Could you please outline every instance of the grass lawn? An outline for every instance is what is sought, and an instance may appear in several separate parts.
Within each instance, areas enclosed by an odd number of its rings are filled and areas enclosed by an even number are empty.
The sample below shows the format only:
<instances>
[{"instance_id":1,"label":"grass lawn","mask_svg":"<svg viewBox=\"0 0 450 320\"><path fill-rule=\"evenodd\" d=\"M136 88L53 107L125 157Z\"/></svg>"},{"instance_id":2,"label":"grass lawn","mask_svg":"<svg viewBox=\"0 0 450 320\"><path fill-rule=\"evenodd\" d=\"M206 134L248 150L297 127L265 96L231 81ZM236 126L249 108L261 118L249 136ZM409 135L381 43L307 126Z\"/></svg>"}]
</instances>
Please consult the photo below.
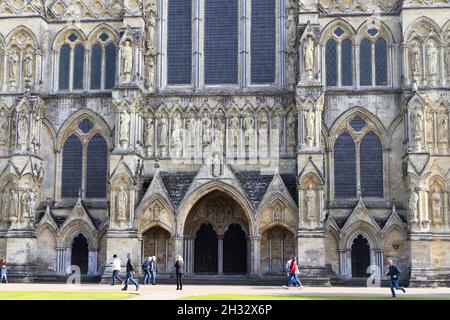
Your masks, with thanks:
<instances>
[{"instance_id":1,"label":"grass lawn","mask_svg":"<svg viewBox=\"0 0 450 320\"><path fill-rule=\"evenodd\" d=\"M41 291L0 291L0 300L122 300L131 298L133 295L127 293L121 292L63 292Z\"/></svg>"},{"instance_id":2,"label":"grass lawn","mask_svg":"<svg viewBox=\"0 0 450 320\"><path fill-rule=\"evenodd\" d=\"M183 298L179 300L395 300L387 295L386 297L380 296L322 296L318 295L314 296L298 295L265 295L223 294L214 294L210 295L202 295ZM396 299L403 300L450 300L450 298L438 298L422 297L402 296L398 295Z\"/></svg>"}]
</instances>

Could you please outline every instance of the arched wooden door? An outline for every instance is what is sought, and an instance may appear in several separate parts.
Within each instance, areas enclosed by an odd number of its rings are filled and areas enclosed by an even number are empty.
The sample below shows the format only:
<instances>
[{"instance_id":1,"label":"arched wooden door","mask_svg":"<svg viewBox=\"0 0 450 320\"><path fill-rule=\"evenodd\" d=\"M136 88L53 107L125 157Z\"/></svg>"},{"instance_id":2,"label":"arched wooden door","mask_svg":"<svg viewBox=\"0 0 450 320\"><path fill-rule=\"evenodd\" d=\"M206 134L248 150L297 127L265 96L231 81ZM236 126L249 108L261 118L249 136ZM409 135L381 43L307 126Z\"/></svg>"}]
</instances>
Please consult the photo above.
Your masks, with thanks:
<instances>
[{"instance_id":1,"label":"arched wooden door","mask_svg":"<svg viewBox=\"0 0 450 320\"><path fill-rule=\"evenodd\" d=\"M239 274L243 274L247 273L247 240L246 235L239 224L231 224L228 229L225 233L223 243L223 273Z\"/></svg>"},{"instance_id":2,"label":"arched wooden door","mask_svg":"<svg viewBox=\"0 0 450 320\"><path fill-rule=\"evenodd\" d=\"M201 225L201 226L197 232L194 244L194 272L199 273L216 274L218 270L217 271L218 259L218 243L217 234L214 230L211 224L206 223Z\"/></svg>"}]
</instances>

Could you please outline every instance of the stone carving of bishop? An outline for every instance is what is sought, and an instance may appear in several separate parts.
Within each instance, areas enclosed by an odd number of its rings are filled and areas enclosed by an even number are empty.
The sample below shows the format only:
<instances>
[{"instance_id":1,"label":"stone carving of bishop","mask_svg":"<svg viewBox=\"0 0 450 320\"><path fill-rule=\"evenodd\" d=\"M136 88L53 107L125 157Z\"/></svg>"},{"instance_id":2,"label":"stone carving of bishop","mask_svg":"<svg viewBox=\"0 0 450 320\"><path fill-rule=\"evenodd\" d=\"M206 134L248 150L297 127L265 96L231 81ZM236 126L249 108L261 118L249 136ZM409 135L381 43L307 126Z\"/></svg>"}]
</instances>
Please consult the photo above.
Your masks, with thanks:
<instances>
[{"instance_id":1,"label":"stone carving of bishop","mask_svg":"<svg viewBox=\"0 0 450 320\"><path fill-rule=\"evenodd\" d=\"M212 174L214 177L218 177L221 175L222 171L222 164L218 153L215 153L212 162Z\"/></svg>"},{"instance_id":2,"label":"stone carving of bishop","mask_svg":"<svg viewBox=\"0 0 450 320\"><path fill-rule=\"evenodd\" d=\"M124 45L121 48L121 53L122 73L121 71L123 81L125 82L129 82L131 81L131 77L133 66L133 49L132 49L130 40L126 40Z\"/></svg>"}]
</instances>

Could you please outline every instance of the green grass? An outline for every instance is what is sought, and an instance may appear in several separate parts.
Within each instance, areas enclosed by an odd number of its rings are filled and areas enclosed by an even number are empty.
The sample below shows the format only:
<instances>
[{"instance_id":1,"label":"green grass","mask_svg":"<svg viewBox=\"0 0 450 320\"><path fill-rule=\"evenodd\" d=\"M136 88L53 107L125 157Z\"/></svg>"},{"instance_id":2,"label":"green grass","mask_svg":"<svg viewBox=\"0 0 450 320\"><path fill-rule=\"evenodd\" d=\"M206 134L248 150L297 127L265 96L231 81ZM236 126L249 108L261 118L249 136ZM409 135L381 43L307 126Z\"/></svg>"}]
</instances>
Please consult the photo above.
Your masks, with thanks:
<instances>
[{"instance_id":1,"label":"green grass","mask_svg":"<svg viewBox=\"0 0 450 320\"><path fill-rule=\"evenodd\" d=\"M213 294L211 295L205 295L193 296L179 299L182 300L394 300L392 297L391 299L387 293L387 297L379 296L327 296L315 295L317 296L305 295L256 295L234 294ZM398 295L396 299L403 300L450 300L450 298L442 298L422 297L402 296Z\"/></svg>"},{"instance_id":2,"label":"green grass","mask_svg":"<svg viewBox=\"0 0 450 320\"><path fill-rule=\"evenodd\" d=\"M127 293L121 292L62 292L40 291L0 291L0 300L122 300L131 298L133 295Z\"/></svg>"}]
</instances>

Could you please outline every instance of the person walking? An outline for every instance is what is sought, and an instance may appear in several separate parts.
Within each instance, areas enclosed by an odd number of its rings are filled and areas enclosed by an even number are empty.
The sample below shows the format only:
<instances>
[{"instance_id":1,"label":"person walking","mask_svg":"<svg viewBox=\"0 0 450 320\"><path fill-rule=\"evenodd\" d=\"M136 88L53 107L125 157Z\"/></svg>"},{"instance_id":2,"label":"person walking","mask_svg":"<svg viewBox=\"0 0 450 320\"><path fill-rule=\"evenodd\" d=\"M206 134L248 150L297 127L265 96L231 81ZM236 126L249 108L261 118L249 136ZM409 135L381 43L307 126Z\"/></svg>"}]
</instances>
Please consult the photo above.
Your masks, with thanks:
<instances>
[{"instance_id":1,"label":"person walking","mask_svg":"<svg viewBox=\"0 0 450 320\"><path fill-rule=\"evenodd\" d=\"M4 280L6 284L7 282L8 284L7 276L6 263L7 265L6 259L4 257L0 257L0 283L3 283Z\"/></svg>"},{"instance_id":2,"label":"person walking","mask_svg":"<svg viewBox=\"0 0 450 320\"><path fill-rule=\"evenodd\" d=\"M128 253L127 256L126 274L125 284L124 288L120 289L125 292L128 288L128 284L130 280L136 287L136 291L138 291L139 287L138 283L137 282L134 278L133 275L135 270L133 265L131 259L132 258L130 253Z\"/></svg>"},{"instance_id":3,"label":"person walking","mask_svg":"<svg viewBox=\"0 0 450 320\"><path fill-rule=\"evenodd\" d=\"M176 276L177 286L177 290L182 290L182 276L184 272L184 262L182 256L178 255L177 254L175 265Z\"/></svg>"},{"instance_id":4,"label":"person walking","mask_svg":"<svg viewBox=\"0 0 450 320\"><path fill-rule=\"evenodd\" d=\"M142 270L144 273L144 277L143 284L146 285L146 284L148 285L150 281L150 262L152 258L153 257L148 257L144 262L142 265Z\"/></svg>"},{"instance_id":5,"label":"person walking","mask_svg":"<svg viewBox=\"0 0 450 320\"><path fill-rule=\"evenodd\" d=\"M118 280L121 285L123 282L123 281L119 276L121 269L121 261L117 256L115 253L113 256L113 263L112 261L113 269L112 284L110 285L114 286L115 284L115 280Z\"/></svg>"},{"instance_id":6,"label":"person walking","mask_svg":"<svg viewBox=\"0 0 450 320\"><path fill-rule=\"evenodd\" d=\"M396 265L394 264L392 259L389 259L388 262L389 266L388 267L388 271L386 275L391 277L390 278L390 289L392 294L392 298L396 298L396 295L395 290L402 290L404 294L407 291L402 287L399 286L399 279L400 271Z\"/></svg>"},{"instance_id":7,"label":"person walking","mask_svg":"<svg viewBox=\"0 0 450 320\"><path fill-rule=\"evenodd\" d=\"M296 262L295 266L295 270L294 271L295 275L294 282L299 289L302 289L303 287L299 278L299 274L300 274L299 272L298 265L297 261L294 262Z\"/></svg>"},{"instance_id":8,"label":"person walking","mask_svg":"<svg viewBox=\"0 0 450 320\"><path fill-rule=\"evenodd\" d=\"M289 288L295 280L295 268L296 266L295 261L295 257L293 256L291 256L289 261L286 263L286 267L288 271L288 277L287 284L284 286L283 287L287 289L289 289Z\"/></svg>"},{"instance_id":9,"label":"person walking","mask_svg":"<svg viewBox=\"0 0 450 320\"><path fill-rule=\"evenodd\" d=\"M157 284L156 283L156 274L158 271L156 259L156 256L152 256L150 263L150 269L149 267L150 275L150 283L153 285Z\"/></svg>"}]
</instances>

